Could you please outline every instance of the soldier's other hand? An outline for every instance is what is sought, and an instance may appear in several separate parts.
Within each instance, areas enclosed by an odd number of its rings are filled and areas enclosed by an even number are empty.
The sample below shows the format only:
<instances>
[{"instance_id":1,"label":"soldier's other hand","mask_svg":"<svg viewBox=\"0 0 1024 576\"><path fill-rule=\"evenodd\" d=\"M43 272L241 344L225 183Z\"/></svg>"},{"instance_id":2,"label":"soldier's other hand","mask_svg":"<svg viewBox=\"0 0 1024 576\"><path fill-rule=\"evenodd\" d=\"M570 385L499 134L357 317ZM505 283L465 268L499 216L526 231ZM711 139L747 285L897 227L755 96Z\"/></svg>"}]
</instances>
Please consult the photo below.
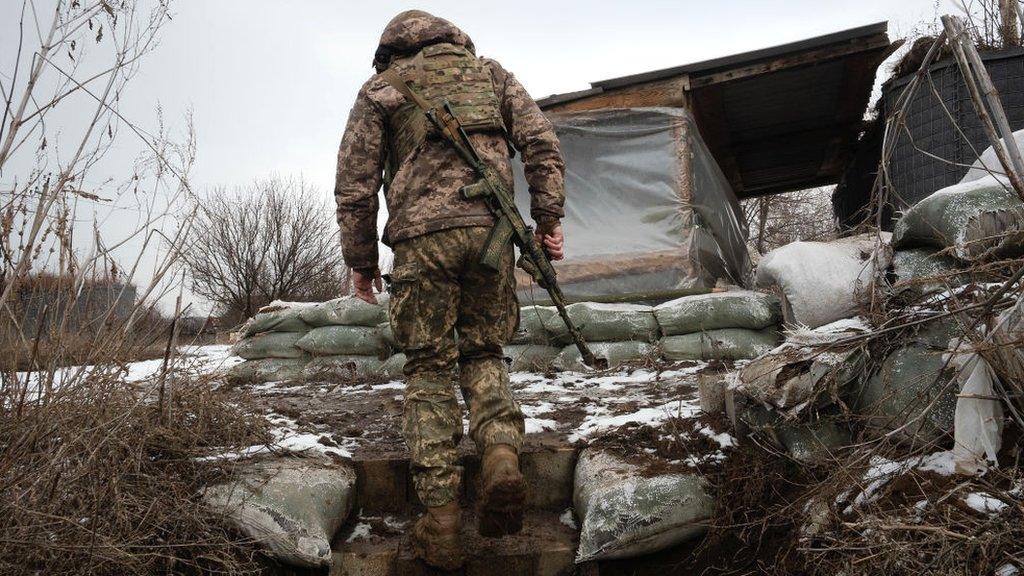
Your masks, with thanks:
<instances>
[{"instance_id":1,"label":"soldier's other hand","mask_svg":"<svg viewBox=\"0 0 1024 576\"><path fill-rule=\"evenodd\" d=\"M556 224L549 229L540 231L536 235L536 239L542 245L550 260L562 260L564 257L564 236L561 224Z\"/></svg>"},{"instance_id":2,"label":"soldier's other hand","mask_svg":"<svg viewBox=\"0 0 1024 576\"><path fill-rule=\"evenodd\" d=\"M380 293L383 289L382 278L378 268L371 269L352 269L354 291L354 295L364 301L374 305L379 304L374 293L374 287Z\"/></svg>"}]
</instances>

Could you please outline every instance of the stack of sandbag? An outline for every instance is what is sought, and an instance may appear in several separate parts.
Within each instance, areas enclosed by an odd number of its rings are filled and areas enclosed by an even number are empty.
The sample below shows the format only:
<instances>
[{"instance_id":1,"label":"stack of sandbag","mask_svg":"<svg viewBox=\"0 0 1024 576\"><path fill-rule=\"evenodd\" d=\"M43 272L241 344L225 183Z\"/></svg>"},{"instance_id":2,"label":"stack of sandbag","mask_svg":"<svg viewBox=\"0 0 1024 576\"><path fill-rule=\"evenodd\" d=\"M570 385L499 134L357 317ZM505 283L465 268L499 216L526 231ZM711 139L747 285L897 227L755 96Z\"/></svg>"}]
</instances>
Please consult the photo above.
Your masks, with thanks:
<instances>
[{"instance_id":1,"label":"stack of sandbag","mask_svg":"<svg viewBox=\"0 0 1024 576\"><path fill-rule=\"evenodd\" d=\"M548 370L554 360L562 351L564 346L571 341L566 326L554 306L540 306L532 305L521 307L519 326L510 344L505 346L504 353L509 362L511 371L529 371L542 372Z\"/></svg>"},{"instance_id":2,"label":"stack of sandbag","mask_svg":"<svg viewBox=\"0 0 1024 576\"><path fill-rule=\"evenodd\" d=\"M785 323L813 328L855 315L862 291L873 285L877 272L888 268L892 256L888 245L889 233L860 235L828 242L794 242L771 251L762 258L757 267L756 282L759 287L778 291L782 297L782 312Z\"/></svg>"},{"instance_id":3,"label":"stack of sandbag","mask_svg":"<svg viewBox=\"0 0 1024 576\"><path fill-rule=\"evenodd\" d=\"M387 344L388 334L381 328L387 319L385 295L380 295L380 304L374 305L352 296L348 296L309 306L300 311L300 318L311 326L310 330L296 342L296 346L313 356L302 373L308 379L326 378L341 379L382 373L384 366L383 358L388 358L392 348Z\"/></svg>"},{"instance_id":4,"label":"stack of sandbag","mask_svg":"<svg viewBox=\"0 0 1024 576\"><path fill-rule=\"evenodd\" d=\"M240 339L233 348L233 352L246 360L232 367L228 373L229 380L243 382L264 382L290 380L300 376L310 357L308 353L297 345L298 341L307 334L311 327L300 316L301 312L313 304L276 301L263 308L240 329Z\"/></svg>"},{"instance_id":5,"label":"stack of sandbag","mask_svg":"<svg viewBox=\"0 0 1024 576\"><path fill-rule=\"evenodd\" d=\"M654 345L661 333L652 306L629 304L606 304L590 302L579 302L567 307L568 314L574 325L580 329L596 358L605 361L610 368L626 362L641 360L654 357L657 351ZM551 366L560 370L582 370L586 368L575 344L567 344L553 361ZM564 324L555 330L565 330ZM556 313L554 319L560 320Z\"/></svg>"},{"instance_id":6,"label":"stack of sandbag","mask_svg":"<svg viewBox=\"0 0 1024 576\"><path fill-rule=\"evenodd\" d=\"M660 341L661 353L667 360L736 360L754 358L774 348L779 341L779 325L782 321L780 302L776 296L745 290L737 290L682 297L654 307L654 314L664 336Z\"/></svg>"}]
</instances>

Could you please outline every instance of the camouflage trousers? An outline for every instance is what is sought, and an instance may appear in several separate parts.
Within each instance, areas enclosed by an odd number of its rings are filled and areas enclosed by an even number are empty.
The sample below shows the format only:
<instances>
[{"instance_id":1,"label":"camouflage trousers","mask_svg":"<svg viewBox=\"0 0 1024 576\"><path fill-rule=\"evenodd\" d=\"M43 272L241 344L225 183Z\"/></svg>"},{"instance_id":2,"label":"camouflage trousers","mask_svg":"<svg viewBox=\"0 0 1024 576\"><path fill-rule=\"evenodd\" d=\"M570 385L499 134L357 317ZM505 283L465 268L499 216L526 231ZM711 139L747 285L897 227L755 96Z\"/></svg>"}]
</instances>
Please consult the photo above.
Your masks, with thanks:
<instances>
[{"instance_id":1,"label":"camouflage trousers","mask_svg":"<svg viewBox=\"0 0 1024 576\"><path fill-rule=\"evenodd\" d=\"M502 348L516 329L519 308L514 289L514 254L511 245L497 272L478 264L490 227L463 227L434 232L400 242L394 246L395 258L389 286L391 293L389 316L395 339L407 356L403 433L410 451L414 484L421 501L428 506L443 505L456 500L463 469L456 465L456 447L463 433L462 414L454 392L456 379L469 412L469 432L479 452L496 443L521 448L525 420L511 393Z\"/></svg>"}]
</instances>

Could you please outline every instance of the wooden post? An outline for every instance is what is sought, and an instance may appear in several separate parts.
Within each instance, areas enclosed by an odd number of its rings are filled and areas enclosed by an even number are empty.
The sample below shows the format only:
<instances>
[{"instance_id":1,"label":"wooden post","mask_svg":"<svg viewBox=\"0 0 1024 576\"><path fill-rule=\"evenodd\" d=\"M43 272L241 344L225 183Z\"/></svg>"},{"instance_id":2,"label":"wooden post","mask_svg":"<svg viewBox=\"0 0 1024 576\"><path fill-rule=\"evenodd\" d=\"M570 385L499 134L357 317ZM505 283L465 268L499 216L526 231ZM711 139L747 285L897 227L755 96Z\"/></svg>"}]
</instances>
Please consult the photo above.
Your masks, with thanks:
<instances>
[{"instance_id":1,"label":"wooden post","mask_svg":"<svg viewBox=\"0 0 1024 576\"><path fill-rule=\"evenodd\" d=\"M1004 47L1015 46L1020 46L1020 31L1018 15L1019 13L1019 4L1018 0L999 0L1001 22L1000 20L1000 33Z\"/></svg>"}]
</instances>

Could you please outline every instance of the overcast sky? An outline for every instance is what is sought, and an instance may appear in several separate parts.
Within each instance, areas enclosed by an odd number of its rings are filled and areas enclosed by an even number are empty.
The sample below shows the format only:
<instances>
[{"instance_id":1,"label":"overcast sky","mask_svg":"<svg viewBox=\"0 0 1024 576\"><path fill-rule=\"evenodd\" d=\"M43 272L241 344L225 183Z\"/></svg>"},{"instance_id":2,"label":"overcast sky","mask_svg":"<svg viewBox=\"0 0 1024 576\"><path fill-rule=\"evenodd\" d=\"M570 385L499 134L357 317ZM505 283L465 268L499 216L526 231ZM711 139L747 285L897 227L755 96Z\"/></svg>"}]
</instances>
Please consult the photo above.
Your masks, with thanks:
<instances>
[{"instance_id":1,"label":"overcast sky","mask_svg":"<svg viewBox=\"0 0 1024 576\"><path fill-rule=\"evenodd\" d=\"M126 116L146 127L156 126L154 108L160 104L169 123L178 123L191 109L198 138L198 158L193 175L193 188L240 185L271 174L302 177L328 199L333 185L336 155L345 121L359 86L371 75L371 59L384 24L399 11L417 7L452 20L474 38L479 54L497 59L516 76L535 97L588 88L589 82L707 59L807 38L888 19L891 38L896 39L934 21L937 12L955 12L952 2L927 0L654 1L500 1L363 2L332 0L172 0L174 19L165 26L159 48L149 56L121 102ZM0 0L0 71L7 73L15 37L14 18L21 0ZM113 173L129 165L135 154L130 144L121 143L112 153L120 156L104 167Z\"/></svg>"}]
</instances>

